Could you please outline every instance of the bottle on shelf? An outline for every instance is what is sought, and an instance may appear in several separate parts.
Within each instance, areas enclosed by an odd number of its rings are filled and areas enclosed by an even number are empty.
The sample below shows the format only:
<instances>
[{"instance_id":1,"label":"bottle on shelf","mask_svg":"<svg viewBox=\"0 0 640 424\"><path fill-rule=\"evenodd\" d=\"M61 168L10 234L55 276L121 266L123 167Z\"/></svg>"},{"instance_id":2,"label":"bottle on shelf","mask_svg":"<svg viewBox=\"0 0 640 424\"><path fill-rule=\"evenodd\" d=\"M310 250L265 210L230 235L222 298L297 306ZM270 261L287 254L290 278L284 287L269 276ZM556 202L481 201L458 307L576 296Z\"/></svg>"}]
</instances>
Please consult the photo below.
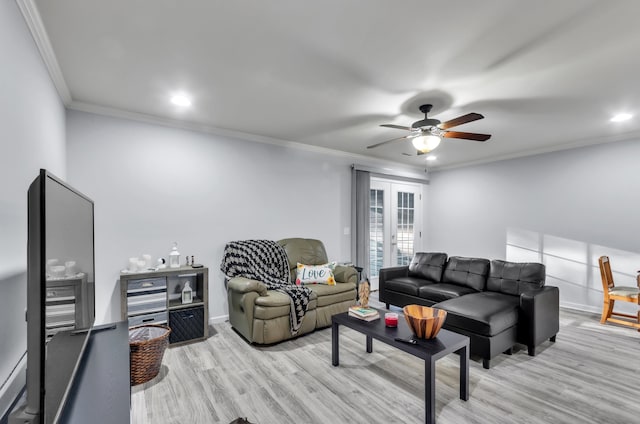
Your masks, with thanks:
<instances>
[{"instance_id":1,"label":"bottle on shelf","mask_svg":"<svg viewBox=\"0 0 640 424\"><path fill-rule=\"evenodd\" d=\"M182 291L182 304L186 304L194 302L193 301L193 292L190 286L190 282L185 282L185 285Z\"/></svg>"},{"instance_id":2,"label":"bottle on shelf","mask_svg":"<svg viewBox=\"0 0 640 424\"><path fill-rule=\"evenodd\" d=\"M174 244L171 251L169 255L169 267L172 268L179 268L180 266L179 260L180 258L180 254L178 250L177 249L177 242L174 242Z\"/></svg>"}]
</instances>

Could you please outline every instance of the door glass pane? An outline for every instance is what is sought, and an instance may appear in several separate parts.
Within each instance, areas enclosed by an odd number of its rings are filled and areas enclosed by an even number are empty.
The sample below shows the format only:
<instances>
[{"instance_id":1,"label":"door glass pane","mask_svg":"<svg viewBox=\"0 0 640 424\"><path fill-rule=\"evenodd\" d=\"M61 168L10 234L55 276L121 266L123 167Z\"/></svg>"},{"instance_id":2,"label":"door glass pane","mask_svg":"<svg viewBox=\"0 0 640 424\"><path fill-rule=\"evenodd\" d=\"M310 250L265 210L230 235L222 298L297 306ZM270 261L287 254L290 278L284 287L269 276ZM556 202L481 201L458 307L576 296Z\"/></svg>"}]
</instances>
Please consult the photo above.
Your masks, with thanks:
<instances>
[{"instance_id":1,"label":"door glass pane","mask_svg":"<svg viewBox=\"0 0 640 424\"><path fill-rule=\"evenodd\" d=\"M379 271L383 266L384 231L384 213L383 190L372 189L370 192L370 256L370 277L376 277L379 275Z\"/></svg>"},{"instance_id":2,"label":"door glass pane","mask_svg":"<svg viewBox=\"0 0 640 424\"><path fill-rule=\"evenodd\" d=\"M397 265L408 265L413 257L414 235L414 193L398 192L397 229L396 227L397 241Z\"/></svg>"}]
</instances>

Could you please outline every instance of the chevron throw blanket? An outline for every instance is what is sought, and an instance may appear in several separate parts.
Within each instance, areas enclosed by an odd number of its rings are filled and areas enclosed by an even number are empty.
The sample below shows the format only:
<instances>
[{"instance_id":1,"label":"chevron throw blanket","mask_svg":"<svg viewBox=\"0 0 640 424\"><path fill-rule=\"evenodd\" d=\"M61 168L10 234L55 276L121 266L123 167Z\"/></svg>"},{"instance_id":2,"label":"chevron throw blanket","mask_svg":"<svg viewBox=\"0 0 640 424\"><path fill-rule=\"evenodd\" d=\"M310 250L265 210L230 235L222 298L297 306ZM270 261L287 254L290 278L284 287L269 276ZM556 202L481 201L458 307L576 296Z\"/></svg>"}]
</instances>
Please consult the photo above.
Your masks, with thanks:
<instances>
[{"instance_id":1,"label":"chevron throw blanket","mask_svg":"<svg viewBox=\"0 0 640 424\"><path fill-rule=\"evenodd\" d=\"M229 278L238 276L264 282L269 290L275 290L287 294L291 299L290 316L291 334L296 336L301 325L309 304L311 293L309 288L290 283L290 273L286 253L283 248L274 241L266 240L231 241L226 245L220 269Z\"/></svg>"}]
</instances>

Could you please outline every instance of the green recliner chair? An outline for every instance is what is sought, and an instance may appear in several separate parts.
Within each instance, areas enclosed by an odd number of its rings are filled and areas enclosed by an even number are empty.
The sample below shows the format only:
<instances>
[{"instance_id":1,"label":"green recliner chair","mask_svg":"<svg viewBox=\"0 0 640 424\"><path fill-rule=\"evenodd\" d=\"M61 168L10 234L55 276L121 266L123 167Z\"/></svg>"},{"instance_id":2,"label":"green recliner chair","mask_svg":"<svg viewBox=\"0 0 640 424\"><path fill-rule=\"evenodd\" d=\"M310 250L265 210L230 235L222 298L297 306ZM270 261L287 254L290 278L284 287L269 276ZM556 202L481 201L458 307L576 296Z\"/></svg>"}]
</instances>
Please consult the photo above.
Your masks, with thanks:
<instances>
[{"instance_id":1,"label":"green recliner chair","mask_svg":"<svg viewBox=\"0 0 640 424\"><path fill-rule=\"evenodd\" d=\"M229 320L235 330L251 343L262 344L272 344L308 333L316 329L330 326L332 315L344 312L356 302L357 273L354 267L337 265L334 271L335 285L313 284L307 286L313 293L301 327L295 336L291 334L289 314L290 310L290 299L286 294L272 290L268 290L263 282L242 277L231 278L227 284ZM283 247L287 255L291 274L291 281L295 281L297 264L316 265L328 263L325 247L320 240L299 238L289 238L276 242Z\"/></svg>"}]
</instances>

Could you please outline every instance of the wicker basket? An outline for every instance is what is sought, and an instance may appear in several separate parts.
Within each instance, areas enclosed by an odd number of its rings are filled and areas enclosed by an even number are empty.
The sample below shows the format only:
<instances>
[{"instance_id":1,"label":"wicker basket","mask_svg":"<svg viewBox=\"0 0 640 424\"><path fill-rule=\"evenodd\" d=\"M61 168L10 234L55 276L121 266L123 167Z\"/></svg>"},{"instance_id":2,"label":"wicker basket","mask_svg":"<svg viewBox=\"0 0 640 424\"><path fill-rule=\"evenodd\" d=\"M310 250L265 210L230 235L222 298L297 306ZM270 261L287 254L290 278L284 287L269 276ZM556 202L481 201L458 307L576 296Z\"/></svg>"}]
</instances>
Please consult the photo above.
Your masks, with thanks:
<instances>
[{"instance_id":1,"label":"wicker basket","mask_svg":"<svg viewBox=\"0 0 640 424\"><path fill-rule=\"evenodd\" d=\"M130 328L129 333L130 357L130 384L132 386L144 383L156 377L159 372L165 350L168 344L168 339L171 332L170 328L160 325L149 324Z\"/></svg>"}]
</instances>

